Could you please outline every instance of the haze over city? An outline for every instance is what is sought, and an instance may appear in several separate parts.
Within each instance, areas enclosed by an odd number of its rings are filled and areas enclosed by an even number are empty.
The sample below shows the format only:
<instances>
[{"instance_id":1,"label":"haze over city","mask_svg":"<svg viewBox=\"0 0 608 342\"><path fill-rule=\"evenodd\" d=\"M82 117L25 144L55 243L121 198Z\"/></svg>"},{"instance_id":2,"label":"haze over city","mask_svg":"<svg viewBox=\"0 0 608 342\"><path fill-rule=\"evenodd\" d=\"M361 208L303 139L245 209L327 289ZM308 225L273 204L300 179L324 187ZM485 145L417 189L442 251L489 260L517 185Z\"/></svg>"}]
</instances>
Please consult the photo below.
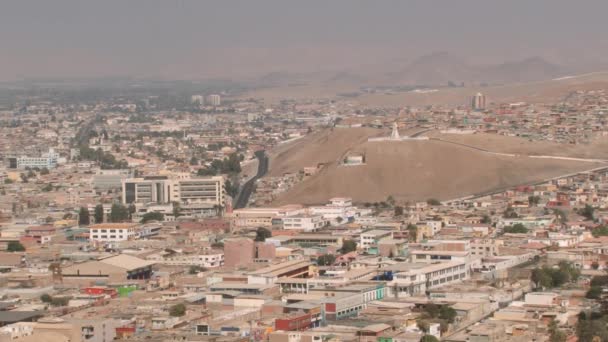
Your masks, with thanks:
<instances>
[{"instance_id":1,"label":"haze over city","mask_svg":"<svg viewBox=\"0 0 608 342\"><path fill-rule=\"evenodd\" d=\"M577 2L558 0L489 2L479 0L445 1L397 1L375 2L354 0L290 2L280 1L110 1L88 2L59 0L50 2L26 0L4 3L0 12L0 38L3 44L0 66L0 80L31 78L135 77L169 79L238 78L274 72L362 71L368 73L397 71L418 57L445 50L474 64L496 64L538 56L554 64L587 71L607 65L608 42L604 34L608 28L603 16L608 10L606 1L586 1L584 5Z\"/></svg>"}]
</instances>

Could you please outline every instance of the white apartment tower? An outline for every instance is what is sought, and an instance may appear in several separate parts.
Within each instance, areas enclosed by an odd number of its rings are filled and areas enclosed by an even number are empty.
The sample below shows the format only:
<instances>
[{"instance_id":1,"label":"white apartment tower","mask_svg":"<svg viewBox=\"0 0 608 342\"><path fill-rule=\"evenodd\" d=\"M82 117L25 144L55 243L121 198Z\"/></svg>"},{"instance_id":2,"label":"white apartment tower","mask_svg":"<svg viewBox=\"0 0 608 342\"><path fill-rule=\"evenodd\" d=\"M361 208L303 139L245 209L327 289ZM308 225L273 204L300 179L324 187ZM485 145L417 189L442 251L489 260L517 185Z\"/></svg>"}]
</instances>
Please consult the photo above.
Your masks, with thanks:
<instances>
[{"instance_id":1,"label":"white apartment tower","mask_svg":"<svg viewBox=\"0 0 608 342\"><path fill-rule=\"evenodd\" d=\"M221 104L221 99L220 95L214 94L213 95L209 95L207 98L207 103L212 106L220 106Z\"/></svg>"},{"instance_id":2,"label":"white apartment tower","mask_svg":"<svg viewBox=\"0 0 608 342\"><path fill-rule=\"evenodd\" d=\"M476 111L481 111L485 110L486 106L486 97L482 93L478 93L473 96L472 101L472 109Z\"/></svg>"},{"instance_id":3,"label":"white apartment tower","mask_svg":"<svg viewBox=\"0 0 608 342\"><path fill-rule=\"evenodd\" d=\"M191 98L191 103L195 105L203 105L205 104L205 100L203 95L192 95Z\"/></svg>"}]
</instances>

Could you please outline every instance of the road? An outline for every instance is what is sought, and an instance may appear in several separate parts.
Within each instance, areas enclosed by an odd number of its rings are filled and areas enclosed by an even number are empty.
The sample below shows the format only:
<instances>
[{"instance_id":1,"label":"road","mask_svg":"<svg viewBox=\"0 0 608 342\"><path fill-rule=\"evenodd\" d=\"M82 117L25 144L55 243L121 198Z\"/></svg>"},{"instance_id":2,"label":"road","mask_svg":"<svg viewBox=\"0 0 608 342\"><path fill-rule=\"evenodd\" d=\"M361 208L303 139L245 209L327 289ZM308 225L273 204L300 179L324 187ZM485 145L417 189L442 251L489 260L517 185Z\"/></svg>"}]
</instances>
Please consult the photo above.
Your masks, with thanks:
<instances>
[{"instance_id":1,"label":"road","mask_svg":"<svg viewBox=\"0 0 608 342\"><path fill-rule=\"evenodd\" d=\"M235 209L243 208L247 206L250 197L254 189L256 181L262 177L267 173L269 165L269 161L268 157L265 153L265 151L259 151L255 153L259 161L258 166L258 170L257 174L245 183L241 188L234 205Z\"/></svg>"},{"instance_id":2,"label":"road","mask_svg":"<svg viewBox=\"0 0 608 342\"><path fill-rule=\"evenodd\" d=\"M425 129L421 131L419 131L411 135L409 136L413 138L416 137L417 137L425 133L433 130L433 128L427 128L429 129Z\"/></svg>"}]
</instances>

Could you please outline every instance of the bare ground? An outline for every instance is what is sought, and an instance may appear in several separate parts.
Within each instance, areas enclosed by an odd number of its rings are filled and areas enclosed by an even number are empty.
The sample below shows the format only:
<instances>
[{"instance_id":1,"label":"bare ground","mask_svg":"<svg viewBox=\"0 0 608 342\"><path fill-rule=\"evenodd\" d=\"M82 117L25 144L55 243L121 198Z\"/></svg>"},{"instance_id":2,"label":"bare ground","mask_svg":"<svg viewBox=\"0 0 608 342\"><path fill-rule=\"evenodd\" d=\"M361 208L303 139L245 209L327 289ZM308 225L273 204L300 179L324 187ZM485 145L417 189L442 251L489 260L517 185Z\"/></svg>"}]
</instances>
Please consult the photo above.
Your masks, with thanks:
<instances>
[{"instance_id":1,"label":"bare ground","mask_svg":"<svg viewBox=\"0 0 608 342\"><path fill-rule=\"evenodd\" d=\"M573 172L581 171L597 167L602 164L559 160L542 160L529 158L524 156L510 157L493 155L439 141L367 142L368 135L377 135L378 130L362 128L358 129L338 129L320 132L287 146L282 147L273 153L270 175L280 175L286 172L295 172L305 166L311 166L321 162L327 163L326 167L318 174L297 185L277 199L275 204L301 203L306 204L320 204L335 196L347 196L358 202L384 201L390 195L399 200L425 200L429 198L449 199L542 180ZM536 144L524 143L518 140L507 139L511 144L504 144L501 137L485 137L481 135L456 136L464 143L470 142L484 148L503 147L498 152L524 152L534 154L547 154L560 148L556 146L538 148ZM339 160L348 150L366 153L366 166L339 166ZM570 156L586 157L575 151Z\"/></svg>"}]
</instances>

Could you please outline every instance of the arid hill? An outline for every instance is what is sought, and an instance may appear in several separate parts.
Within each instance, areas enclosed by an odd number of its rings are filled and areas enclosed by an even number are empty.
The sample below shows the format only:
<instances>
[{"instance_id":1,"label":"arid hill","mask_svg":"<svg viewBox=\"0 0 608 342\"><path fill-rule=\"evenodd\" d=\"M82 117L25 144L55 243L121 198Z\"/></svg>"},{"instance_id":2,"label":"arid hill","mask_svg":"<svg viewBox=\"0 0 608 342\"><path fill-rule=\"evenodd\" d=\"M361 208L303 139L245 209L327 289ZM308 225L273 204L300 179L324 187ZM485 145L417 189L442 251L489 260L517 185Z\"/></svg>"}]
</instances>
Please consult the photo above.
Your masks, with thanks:
<instances>
[{"instance_id":1,"label":"arid hill","mask_svg":"<svg viewBox=\"0 0 608 342\"><path fill-rule=\"evenodd\" d=\"M377 129L335 129L316 134L302 139L273 153L270 174L275 176L288 172L295 172L306 166L322 163L327 164L320 173L305 180L277 199L276 204L300 203L311 204L325 203L331 197L342 196L352 197L356 202L368 202L383 201L390 195L399 200L425 200L429 198L451 199L539 181L566 174L595 168L602 164L587 162L530 158L526 156L505 156L486 153L470 148L436 140L391 142L368 142L366 136L379 134ZM365 153L366 165L354 166L342 166L339 161L349 151ZM553 149L542 145L538 150L535 144L527 144L527 148L516 143L511 143L524 154L545 154ZM470 135L474 145L483 146L483 140L475 135ZM459 136L460 143L466 143L466 136ZM568 156L578 156L575 150Z\"/></svg>"}]
</instances>

